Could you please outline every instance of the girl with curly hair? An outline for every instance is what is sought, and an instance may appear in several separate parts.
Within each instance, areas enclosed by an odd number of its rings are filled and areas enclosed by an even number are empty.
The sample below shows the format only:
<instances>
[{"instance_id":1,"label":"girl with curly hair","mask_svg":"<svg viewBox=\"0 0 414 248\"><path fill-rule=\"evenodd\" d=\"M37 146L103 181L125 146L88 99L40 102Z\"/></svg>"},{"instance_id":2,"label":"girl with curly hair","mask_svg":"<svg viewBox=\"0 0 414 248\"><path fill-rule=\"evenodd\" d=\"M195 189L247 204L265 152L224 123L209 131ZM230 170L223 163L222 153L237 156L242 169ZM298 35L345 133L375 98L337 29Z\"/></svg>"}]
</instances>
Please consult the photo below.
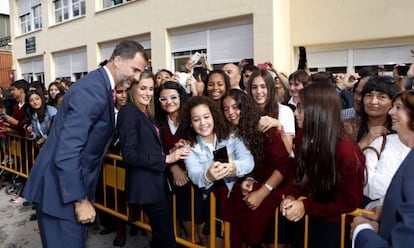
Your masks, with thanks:
<instances>
[{"instance_id":1,"label":"girl with curly hair","mask_svg":"<svg viewBox=\"0 0 414 248\"><path fill-rule=\"evenodd\" d=\"M272 240L267 241L264 237L266 232L274 232L274 218L275 210L281 201L284 187L288 178L292 176L294 172L289 154L284 145L280 132L274 127L263 133L259 131L258 124L261 116L259 111L250 97L244 92L233 88L223 100L222 105L224 116L232 125L236 135L242 138L246 145L255 156L256 165L252 173L236 186L232 195L232 200L236 216L231 223L231 242L233 247L241 247L241 242L251 245L257 245L264 241L266 243L272 243Z\"/></svg>"},{"instance_id":2,"label":"girl with curly hair","mask_svg":"<svg viewBox=\"0 0 414 248\"><path fill-rule=\"evenodd\" d=\"M230 134L230 129L223 117L216 103L207 97L201 96L196 96L189 99L182 112L181 124L185 132L184 136L189 142L191 150L191 154L185 159L185 163L190 179L204 191L206 199L204 202L208 209L209 203L209 191L213 191L217 199L217 217L222 218L231 215L228 211L228 199L232 191L233 186L238 179L253 171L254 161L253 157L241 139ZM213 151L226 146L228 157L228 161L214 161ZM216 239L218 246L223 243L223 239ZM208 224L204 230L205 234L209 234ZM209 220L209 217L204 220Z\"/></svg>"}]
</instances>

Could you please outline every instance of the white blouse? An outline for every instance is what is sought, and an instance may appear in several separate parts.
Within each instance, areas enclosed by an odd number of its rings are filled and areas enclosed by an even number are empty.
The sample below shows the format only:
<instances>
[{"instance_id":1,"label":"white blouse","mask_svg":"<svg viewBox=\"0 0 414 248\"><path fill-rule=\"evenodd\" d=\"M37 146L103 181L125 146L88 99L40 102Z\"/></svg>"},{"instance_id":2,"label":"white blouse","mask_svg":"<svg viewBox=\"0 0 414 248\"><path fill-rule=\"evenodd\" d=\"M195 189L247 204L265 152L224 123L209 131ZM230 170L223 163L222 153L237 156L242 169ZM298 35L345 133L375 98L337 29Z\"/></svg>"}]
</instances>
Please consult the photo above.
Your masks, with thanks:
<instances>
[{"instance_id":1,"label":"white blouse","mask_svg":"<svg viewBox=\"0 0 414 248\"><path fill-rule=\"evenodd\" d=\"M376 154L373 150L369 149L365 150L364 153L366 157L367 179L367 183L364 188L364 195L368 197L372 200L378 200L381 206L386 193L386 192L395 173L404 159L411 149L402 143L397 134L391 134L387 136L384 150L381 155L379 161ZM379 153L384 138L382 136L375 139L369 146L374 147Z\"/></svg>"}]
</instances>

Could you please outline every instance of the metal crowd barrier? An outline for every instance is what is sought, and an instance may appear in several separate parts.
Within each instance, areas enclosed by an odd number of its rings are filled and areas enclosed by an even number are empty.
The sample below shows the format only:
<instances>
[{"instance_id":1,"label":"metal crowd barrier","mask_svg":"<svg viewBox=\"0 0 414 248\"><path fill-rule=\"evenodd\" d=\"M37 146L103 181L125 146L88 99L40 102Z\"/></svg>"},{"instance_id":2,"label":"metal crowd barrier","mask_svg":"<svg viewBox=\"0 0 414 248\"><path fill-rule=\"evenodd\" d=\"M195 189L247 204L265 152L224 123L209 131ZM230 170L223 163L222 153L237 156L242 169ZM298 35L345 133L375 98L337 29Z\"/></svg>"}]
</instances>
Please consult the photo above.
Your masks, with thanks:
<instances>
[{"instance_id":1,"label":"metal crowd barrier","mask_svg":"<svg viewBox=\"0 0 414 248\"><path fill-rule=\"evenodd\" d=\"M123 201L123 197L125 177L125 169L120 166L122 159L119 155L108 153L104 159L100 181L98 182L97 196L95 200L95 207L127 222L130 215L129 206ZM22 177L27 178L29 174L30 168L36 158L37 150L33 142L21 137L9 135L5 137L6 143L3 142L3 146L1 150L1 160L5 159L6 151L6 144L8 148L7 154L9 158L9 162L4 164L0 164L0 169ZM196 225L194 219L194 190L192 187L191 192L191 200L192 231L189 241L179 235L180 230L177 230L176 205L176 199L173 195L173 213L174 231L177 243L192 248L204 248L195 242L195 231ZM345 221L346 215L351 215L356 216L362 213L372 214L372 212L357 208L354 212L341 214L341 239L340 248L344 248L345 240ZM216 233L216 199L213 193L210 193L210 233ZM223 226L224 240L225 247L231 247L230 238L230 223L226 222L222 222ZM147 231L151 230L149 224L145 222L143 210L139 214L138 221L134 222L135 225ZM305 216L304 248L308 248L308 229L309 217ZM278 214L279 209L277 207L275 217L275 245L278 241ZM209 235L209 248L216 248L215 235Z\"/></svg>"}]
</instances>

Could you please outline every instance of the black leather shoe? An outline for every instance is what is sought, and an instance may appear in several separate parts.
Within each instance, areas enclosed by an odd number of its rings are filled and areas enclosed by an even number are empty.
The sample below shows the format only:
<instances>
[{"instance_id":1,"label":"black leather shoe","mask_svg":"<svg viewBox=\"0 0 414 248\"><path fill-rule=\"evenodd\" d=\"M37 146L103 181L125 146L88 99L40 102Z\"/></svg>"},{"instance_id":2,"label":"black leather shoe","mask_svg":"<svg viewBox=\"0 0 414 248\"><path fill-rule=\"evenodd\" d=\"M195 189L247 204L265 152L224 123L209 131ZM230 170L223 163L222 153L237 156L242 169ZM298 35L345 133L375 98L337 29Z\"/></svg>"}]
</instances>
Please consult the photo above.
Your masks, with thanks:
<instances>
[{"instance_id":1,"label":"black leather shoe","mask_svg":"<svg viewBox=\"0 0 414 248\"><path fill-rule=\"evenodd\" d=\"M130 234L131 236L135 236L138 235L139 230L138 227L134 226L132 226L130 230Z\"/></svg>"},{"instance_id":2,"label":"black leather shoe","mask_svg":"<svg viewBox=\"0 0 414 248\"><path fill-rule=\"evenodd\" d=\"M119 247L123 247L125 245L126 241L125 237L116 237L113 241L113 246Z\"/></svg>"},{"instance_id":3,"label":"black leather shoe","mask_svg":"<svg viewBox=\"0 0 414 248\"><path fill-rule=\"evenodd\" d=\"M116 230L109 228L105 228L103 229L98 233L101 235L105 235L113 232Z\"/></svg>"},{"instance_id":4,"label":"black leather shoe","mask_svg":"<svg viewBox=\"0 0 414 248\"><path fill-rule=\"evenodd\" d=\"M32 214L29 219L31 221L37 220L37 214Z\"/></svg>"}]
</instances>

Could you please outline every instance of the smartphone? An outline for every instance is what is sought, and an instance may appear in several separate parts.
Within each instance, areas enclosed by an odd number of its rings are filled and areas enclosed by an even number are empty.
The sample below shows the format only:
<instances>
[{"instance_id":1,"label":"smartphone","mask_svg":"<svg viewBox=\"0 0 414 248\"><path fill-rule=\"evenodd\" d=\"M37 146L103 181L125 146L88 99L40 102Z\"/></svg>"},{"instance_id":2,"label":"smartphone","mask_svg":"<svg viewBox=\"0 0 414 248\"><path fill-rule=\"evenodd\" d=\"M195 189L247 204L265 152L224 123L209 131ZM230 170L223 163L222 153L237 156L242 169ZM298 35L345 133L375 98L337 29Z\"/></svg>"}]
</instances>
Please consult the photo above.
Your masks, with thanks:
<instances>
[{"instance_id":1,"label":"smartphone","mask_svg":"<svg viewBox=\"0 0 414 248\"><path fill-rule=\"evenodd\" d=\"M228 163L228 155L226 146L224 146L220 148L213 151L213 156L214 156L213 160L219 162L224 163Z\"/></svg>"},{"instance_id":2,"label":"smartphone","mask_svg":"<svg viewBox=\"0 0 414 248\"><path fill-rule=\"evenodd\" d=\"M197 52L190 57L190 58L193 62L194 60L194 63L198 63L201 59L202 55L198 52Z\"/></svg>"},{"instance_id":3,"label":"smartphone","mask_svg":"<svg viewBox=\"0 0 414 248\"><path fill-rule=\"evenodd\" d=\"M406 76L410 66L400 66L400 64L397 68L398 74L400 76Z\"/></svg>"},{"instance_id":4,"label":"smartphone","mask_svg":"<svg viewBox=\"0 0 414 248\"><path fill-rule=\"evenodd\" d=\"M259 69L262 70L267 70L268 69L268 65L265 63L259 63L258 66Z\"/></svg>"}]
</instances>

